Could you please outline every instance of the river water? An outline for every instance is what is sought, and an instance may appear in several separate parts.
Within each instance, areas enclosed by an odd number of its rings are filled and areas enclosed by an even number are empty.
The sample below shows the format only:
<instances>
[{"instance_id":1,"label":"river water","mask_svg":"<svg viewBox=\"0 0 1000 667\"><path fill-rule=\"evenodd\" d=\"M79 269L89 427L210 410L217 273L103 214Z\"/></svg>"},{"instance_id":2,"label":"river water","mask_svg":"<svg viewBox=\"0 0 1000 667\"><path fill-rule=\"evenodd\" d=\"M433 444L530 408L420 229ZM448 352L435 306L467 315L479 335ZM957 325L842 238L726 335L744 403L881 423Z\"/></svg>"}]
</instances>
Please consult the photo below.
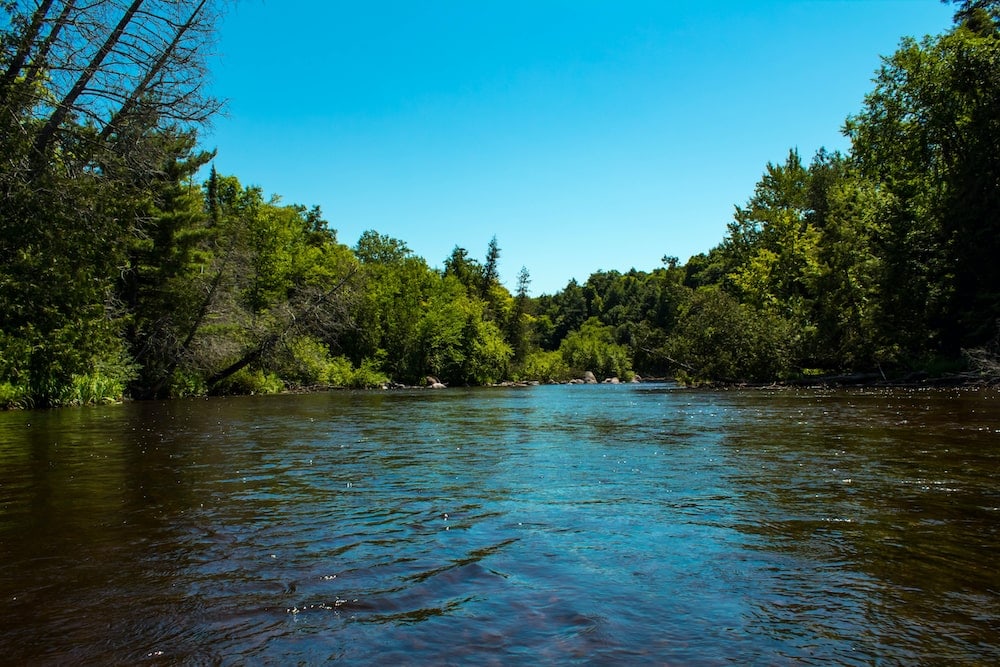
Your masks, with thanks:
<instances>
[{"instance_id":1,"label":"river water","mask_svg":"<svg viewBox=\"0 0 1000 667\"><path fill-rule=\"evenodd\" d=\"M431 391L362 392L161 402L0 415L0 662L7 664L419 664L983 664L1000 662L1000 395L992 391L694 391L666 385L602 385Z\"/></svg>"}]
</instances>

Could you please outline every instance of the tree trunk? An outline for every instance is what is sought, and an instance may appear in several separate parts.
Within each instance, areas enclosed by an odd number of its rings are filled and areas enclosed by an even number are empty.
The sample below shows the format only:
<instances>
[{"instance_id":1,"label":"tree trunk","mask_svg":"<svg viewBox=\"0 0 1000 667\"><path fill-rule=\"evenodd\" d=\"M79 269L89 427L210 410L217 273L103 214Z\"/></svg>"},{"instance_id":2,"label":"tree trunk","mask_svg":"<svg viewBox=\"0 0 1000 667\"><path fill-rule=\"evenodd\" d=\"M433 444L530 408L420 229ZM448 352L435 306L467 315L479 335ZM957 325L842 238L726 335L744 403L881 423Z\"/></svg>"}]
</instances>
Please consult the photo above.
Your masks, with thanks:
<instances>
[{"instance_id":1,"label":"tree trunk","mask_svg":"<svg viewBox=\"0 0 1000 667\"><path fill-rule=\"evenodd\" d=\"M145 0L134 0L131 4L107 38L78 78L72 88L60 102L44 126L36 136L34 144L34 158L36 162L36 167L44 164L45 154L57 130L66 119L79 97L84 91L95 73L99 70L107 56L118 43L126 28L142 5Z\"/></svg>"},{"instance_id":2,"label":"tree trunk","mask_svg":"<svg viewBox=\"0 0 1000 667\"><path fill-rule=\"evenodd\" d=\"M99 136L100 140L105 140L117 129L118 123L132 111L138 102L146 93L150 84L170 60L185 33L194 25L207 0L201 0L185 23L178 28L172 40L162 52L157 60L146 72L145 76L133 90L123 104L104 127Z\"/></svg>"},{"instance_id":3,"label":"tree trunk","mask_svg":"<svg viewBox=\"0 0 1000 667\"><path fill-rule=\"evenodd\" d=\"M26 88L33 84L37 79L39 75L47 66L47 59L54 43L60 32L69 23L69 15L75 8L76 0L66 0L61 12L25 71L24 84Z\"/></svg>"},{"instance_id":4,"label":"tree trunk","mask_svg":"<svg viewBox=\"0 0 1000 667\"><path fill-rule=\"evenodd\" d=\"M18 42L17 48L5 73L0 81L0 93L6 97L10 88L14 83L18 75L25 66L29 59L33 45L40 33L48 13L55 0L43 0L32 15L31 20Z\"/></svg>"}]
</instances>

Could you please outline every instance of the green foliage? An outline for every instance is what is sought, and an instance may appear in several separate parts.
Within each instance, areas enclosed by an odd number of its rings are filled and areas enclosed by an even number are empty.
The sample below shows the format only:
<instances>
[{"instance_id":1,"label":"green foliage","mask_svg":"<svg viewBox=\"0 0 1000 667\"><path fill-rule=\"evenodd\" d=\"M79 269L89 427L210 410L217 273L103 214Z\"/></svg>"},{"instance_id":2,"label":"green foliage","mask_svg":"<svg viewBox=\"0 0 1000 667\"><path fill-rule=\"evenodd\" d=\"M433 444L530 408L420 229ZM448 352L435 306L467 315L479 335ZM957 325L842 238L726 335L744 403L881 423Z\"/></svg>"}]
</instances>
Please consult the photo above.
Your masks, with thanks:
<instances>
[{"instance_id":1,"label":"green foliage","mask_svg":"<svg viewBox=\"0 0 1000 667\"><path fill-rule=\"evenodd\" d=\"M896 53L886 60L861 112L847 121L846 129L852 141L853 155L863 174L881 188L878 216L882 223L876 250L881 260L879 280L887 286L878 299L879 336L885 349L895 344L904 357L917 358L938 352L953 357L961 346L977 346L989 339L1000 310L1000 200L1000 115L1000 35L995 10L989 14L977 3L969 3L955 16L959 23L950 33L920 41L905 38Z\"/></svg>"},{"instance_id":2,"label":"green foliage","mask_svg":"<svg viewBox=\"0 0 1000 667\"><path fill-rule=\"evenodd\" d=\"M174 398L195 397L208 395L208 388L205 378L202 374L185 369L176 369L170 378L167 395Z\"/></svg>"},{"instance_id":3,"label":"green foliage","mask_svg":"<svg viewBox=\"0 0 1000 667\"><path fill-rule=\"evenodd\" d=\"M389 378L379 369L379 365L377 361L367 359L362 362L360 366L352 370L350 377L343 381L338 385L352 388L365 389L381 387L385 385L389 382Z\"/></svg>"},{"instance_id":4,"label":"green foliage","mask_svg":"<svg viewBox=\"0 0 1000 667\"><path fill-rule=\"evenodd\" d=\"M752 309L716 287L705 287L697 290L685 308L678 326L673 333L668 344L669 353L678 367L679 375L696 381L717 380L730 382L747 381L767 381L777 379L789 372L788 348L791 332L787 324L774 315Z\"/></svg>"},{"instance_id":5,"label":"green foliage","mask_svg":"<svg viewBox=\"0 0 1000 667\"><path fill-rule=\"evenodd\" d=\"M7 381L2 381L0 384L0 409L23 409L33 406L26 387L13 384Z\"/></svg>"},{"instance_id":6,"label":"green foliage","mask_svg":"<svg viewBox=\"0 0 1000 667\"><path fill-rule=\"evenodd\" d=\"M477 260L470 258L467 249L456 246L449 257L444 260L444 276L454 276L468 291L478 291L483 283L483 268Z\"/></svg>"},{"instance_id":7,"label":"green foliage","mask_svg":"<svg viewBox=\"0 0 1000 667\"><path fill-rule=\"evenodd\" d=\"M960 1L953 30L919 41L907 38L885 62L861 111L845 123L853 147L847 156L820 150L807 166L793 149L781 163L768 164L748 201L737 209L721 244L683 264L668 254L654 271L601 271L552 295L528 296L528 270L522 269L514 296L499 282L499 243L492 237L481 262L457 245L439 272L411 252L406 243L369 229L351 249L340 243L317 207L293 206L213 169L203 186L193 180L212 155L199 151L193 127L165 122L178 110L164 107L146 117L132 99L110 118L43 72L74 60L31 63L39 39L20 18L1 28L0 162L0 407L46 406L213 393L270 393L290 387L373 387L396 381L418 385L430 374L451 385L491 384L509 378L561 381L589 370L603 377L672 372L691 380L770 381L809 372L946 367L962 350L986 350L1000 313L1000 50L1000 15L995 2ZM74 17L98 23L107 18L100 3L67 7ZM967 351L981 366L993 357ZM124 80L151 64L140 61Z\"/></svg>"},{"instance_id":8,"label":"green foliage","mask_svg":"<svg viewBox=\"0 0 1000 667\"><path fill-rule=\"evenodd\" d=\"M570 332L560 346L559 351L568 367L578 376L587 371L591 371L600 378L621 377L631 373L629 352L624 346L614 342L614 329L607 325L602 325L597 318L590 318L576 331Z\"/></svg>"},{"instance_id":9,"label":"green foliage","mask_svg":"<svg viewBox=\"0 0 1000 667\"><path fill-rule=\"evenodd\" d=\"M573 374L560 351L556 350L548 351L539 349L528 354L524 360L516 369L513 374L513 379L521 381L536 380L542 382L562 382L574 378Z\"/></svg>"},{"instance_id":10,"label":"green foliage","mask_svg":"<svg viewBox=\"0 0 1000 667\"><path fill-rule=\"evenodd\" d=\"M388 382L388 378L378 370L373 360L366 360L356 369L345 356L333 356L325 344L314 338L303 335L287 345L285 350L286 356L278 370L279 374L286 382L299 387L327 387L366 388L382 386Z\"/></svg>"},{"instance_id":11,"label":"green foliage","mask_svg":"<svg viewBox=\"0 0 1000 667\"><path fill-rule=\"evenodd\" d=\"M334 361L328 348L321 342L309 336L301 336L286 344L285 353L286 357L283 361L281 370L282 377L292 384L305 387L323 384L330 384L332 375L339 375L341 370ZM350 363L346 362L349 369Z\"/></svg>"},{"instance_id":12,"label":"green foliage","mask_svg":"<svg viewBox=\"0 0 1000 667\"><path fill-rule=\"evenodd\" d=\"M283 392L286 388L285 384L277 374L259 369L243 369L228 377L216 386L215 393L223 395L233 394L238 395L258 395L275 394Z\"/></svg>"},{"instance_id":13,"label":"green foliage","mask_svg":"<svg viewBox=\"0 0 1000 667\"><path fill-rule=\"evenodd\" d=\"M481 385L496 383L508 377L508 366L513 356L513 351L496 325L489 321L471 321L470 339L467 343L469 351L461 380L468 384Z\"/></svg>"}]
</instances>

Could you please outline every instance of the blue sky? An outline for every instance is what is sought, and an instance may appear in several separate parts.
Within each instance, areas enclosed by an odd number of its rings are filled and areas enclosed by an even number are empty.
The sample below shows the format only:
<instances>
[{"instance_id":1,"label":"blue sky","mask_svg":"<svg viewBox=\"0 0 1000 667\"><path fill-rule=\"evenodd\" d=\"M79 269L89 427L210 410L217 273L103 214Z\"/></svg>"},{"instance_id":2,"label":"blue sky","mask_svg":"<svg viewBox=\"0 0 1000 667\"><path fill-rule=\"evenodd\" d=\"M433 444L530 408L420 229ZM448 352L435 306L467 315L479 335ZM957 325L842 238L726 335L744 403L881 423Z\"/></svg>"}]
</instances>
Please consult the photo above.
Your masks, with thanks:
<instances>
[{"instance_id":1,"label":"blue sky","mask_svg":"<svg viewBox=\"0 0 1000 667\"><path fill-rule=\"evenodd\" d=\"M859 110L883 55L892 54L903 35L939 34L950 26L953 9L936 0L770 1L438 1L241 0L222 22L212 74L214 94L228 100L227 113L201 136L204 146L217 149L216 168L289 203L320 206L342 242L352 245L369 228L402 240L433 266L439 266L457 244L481 260L494 234L501 250L500 278L512 288L522 264L531 272L531 294L555 293L573 277L582 283L594 270L656 269L665 254L685 260L721 242L735 205L745 203L768 162L780 162L794 146L807 161L820 148L847 149L840 131L845 117Z\"/></svg>"}]
</instances>

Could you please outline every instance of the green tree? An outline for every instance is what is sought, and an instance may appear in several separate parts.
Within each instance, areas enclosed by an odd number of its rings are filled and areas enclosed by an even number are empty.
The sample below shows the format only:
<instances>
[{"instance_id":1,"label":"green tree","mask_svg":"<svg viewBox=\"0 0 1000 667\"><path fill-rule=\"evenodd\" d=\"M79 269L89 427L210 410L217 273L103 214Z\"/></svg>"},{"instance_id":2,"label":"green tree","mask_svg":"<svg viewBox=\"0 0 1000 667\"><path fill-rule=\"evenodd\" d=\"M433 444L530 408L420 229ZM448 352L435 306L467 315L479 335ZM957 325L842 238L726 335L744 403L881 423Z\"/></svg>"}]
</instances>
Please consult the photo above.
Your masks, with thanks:
<instances>
[{"instance_id":1,"label":"green tree","mask_svg":"<svg viewBox=\"0 0 1000 667\"><path fill-rule=\"evenodd\" d=\"M630 365L630 355L626 347L615 342L613 327L601 324L597 318L590 318L577 330L570 332L562 342L559 349L566 363L578 376L586 371L591 371L601 378L618 377L628 379L633 375Z\"/></svg>"},{"instance_id":2,"label":"green tree","mask_svg":"<svg viewBox=\"0 0 1000 667\"><path fill-rule=\"evenodd\" d=\"M191 181L192 176L212 156L194 151L195 138L191 133L172 138L176 145L171 156L164 164L159 176L151 183L147 214L136 216L146 220L139 235L132 242L117 290L128 315L124 338L138 371L130 387L132 395L138 398L162 397L168 392L170 381L176 368L189 353L196 334L206 315L214 292L212 280L206 284L205 271L211 264L211 246L217 242L217 229L212 227L205 207L201 189Z\"/></svg>"},{"instance_id":3,"label":"green tree","mask_svg":"<svg viewBox=\"0 0 1000 667\"><path fill-rule=\"evenodd\" d=\"M671 334L668 349L679 376L693 380L748 381L772 381L789 373L788 340L790 333L787 325L775 314L751 309L717 287L705 287L697 289L683 310L679 324Z\"/></svg>"},{"instance_id":4,"label":"green tree","mask_svg":"<svg viewBox=\"0 0 1000 667\"><path fill-rule=\"evenodd\" d=\"M354 250L362 264L363 293L355 305L354 316L355 328L352 335L346 337L344 344L349 357L358 365L365 359L376 360L383 370L395 380L414 383L420 380L424 373L422 354L419 348L420 324L428 306L428 294L441 278L429 268L424 260L413 255L404 242L370 231L362 235Z\"/></svg>"},{"instance_id":5,"label":"green tree","mask_svg":"<svg viewBox=\"0 0 1000 667\"><path fill-rule=\"evenodd\" d=\"M420 370L422 374L434 376L447 384L476 385L493 383L505 378L513 352L494 323L484 318L485 302L468 294L455 276L444 276L428 296L426 309L419 323L418 344L421 356Z\"/></svg>"},{"instance_id":6,"label":"green tree","mask_svg":"<svg viewBox=\"0 0 1000 667\"><path fill-rule=\"evenodd\" d=\"M137 0L125 4L40 1L34 2L5 1L0 8L5 17L0 30L0 193L0 345L0 385L16 386L26 404L47 405L120 397L134 369L121 333L134 314L131 303L121 301L120 277L129 270L134 249L145 240L162 166L184 157L176 139L194 129L217 109L218 104L204 93L202 71L216 16L212 3L194 0L171 3Z\"/></svg>"},{"instance_id":7,"label":"green tree","mask_svg":"<svg viewBox=\"0 0 1000 667\"><path fill-rule=\"evenodd\" d=\"M896 334L902 356L912 358L931 353L956 355L960 346L975 345L991 338L1000 309L1000 265L995 261L1000 245L1000 119L1000 34L995 3L964 2L956 16L958 24L946 34L921 40L904 39L896 52L886 59L861 112L848 120L846 130L851 139L853 155L862 173L878 184L882 230L876 241L882 262L880 282L886 286L878 307L883 339Z\"/></svg>"},{"instance_id":8,"label":"green tree","mask_svg":"<svg viewBox=\"0 0 1000 667\"><path fill-rule=\"evenodd\" d=\"M481 291L482 268L475 259L470 258L467 249L456 246L449 257L444 262L444 276L454 276L468 291L477 293Z\"/></svg>"},{"instance_id":9,"label":"green tree","mask_svg":"<svg viewBox=\"0 0 1000 667\"><path fill-rule=\"evenodd\" d=\"M499 269L498 267L500 252L496 236L493 236L488 245L486 257L482 269L482 282L483 298L487 299L491 288L495 285L499 284Z\"/></svg>"},{"instance_id":10,"label":"green tree","mask_svg":"<svg viewBox=\"0 0 1000 667\"><path fill-rule=\"evenodd\" d=\"M529 352L532 342L530 337L531 315L529 311L531 304L529 295L530 275L526 267L522 266L518 275L516 292L514 298L514 305L508 325L507 338L513 351L513 359L516 364L522 362Z\"/></svg>"}]
</instances>

